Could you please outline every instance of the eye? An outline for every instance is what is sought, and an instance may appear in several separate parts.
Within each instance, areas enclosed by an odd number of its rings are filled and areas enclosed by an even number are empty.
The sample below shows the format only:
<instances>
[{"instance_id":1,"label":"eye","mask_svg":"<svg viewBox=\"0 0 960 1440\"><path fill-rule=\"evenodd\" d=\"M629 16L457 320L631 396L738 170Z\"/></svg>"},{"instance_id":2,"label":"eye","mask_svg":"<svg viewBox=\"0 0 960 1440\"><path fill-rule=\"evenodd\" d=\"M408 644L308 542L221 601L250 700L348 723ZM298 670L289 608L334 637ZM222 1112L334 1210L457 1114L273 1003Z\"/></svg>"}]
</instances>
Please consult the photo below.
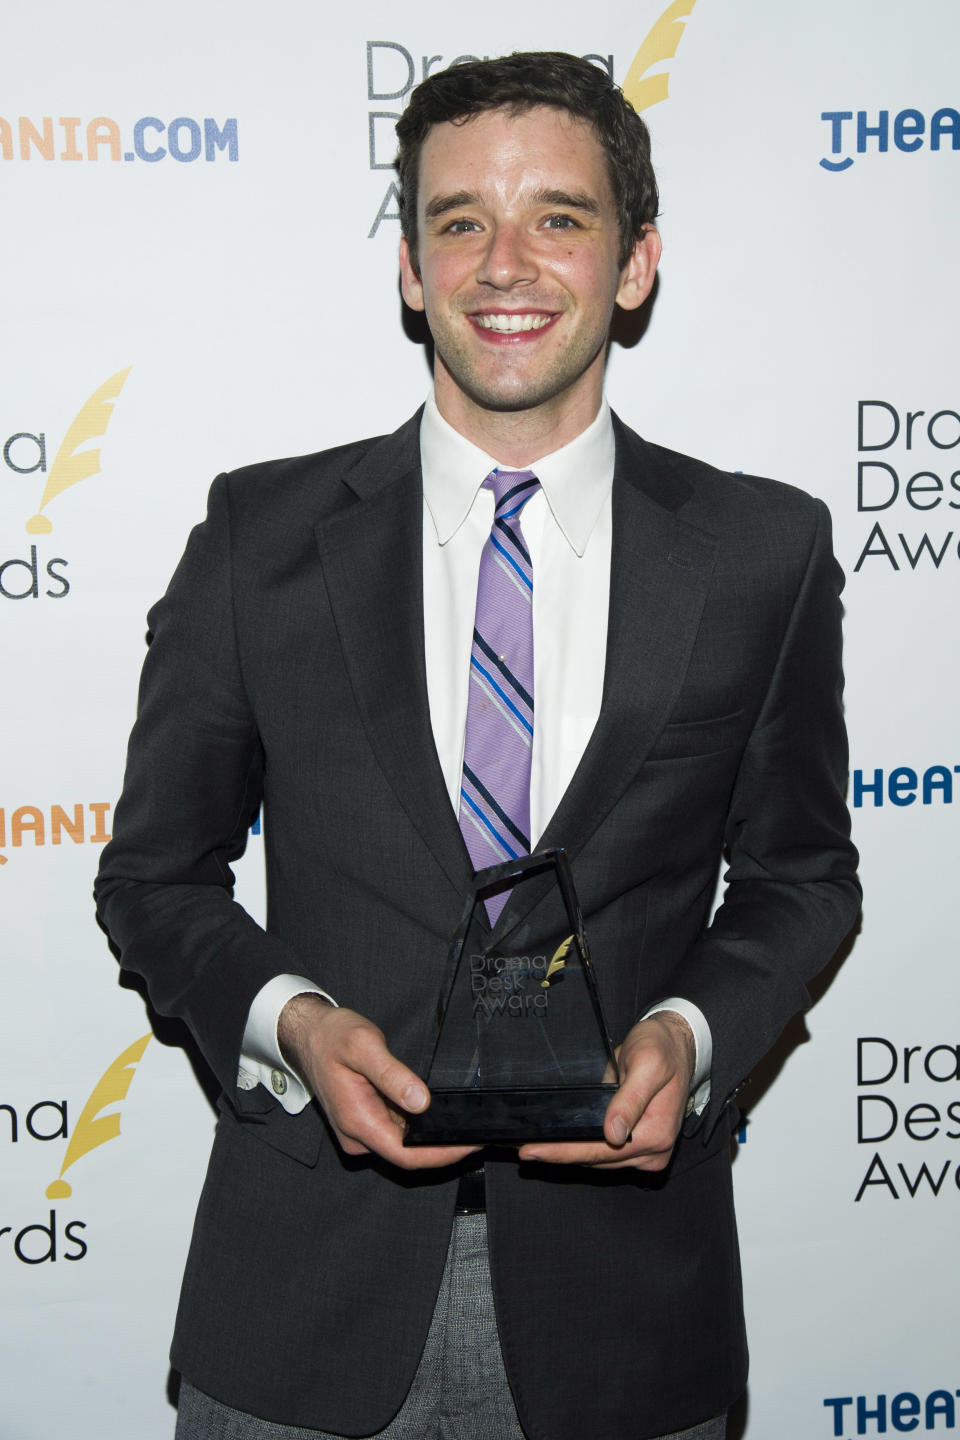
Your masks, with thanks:
<instances>
[{"instance_id":1,"label":"eye","mask_svg":"<svg viewBox=\"0 0 960 1440\"><path fill-rule=\"evenodd\" d=\"M567 214L554 214L546 217L545 224L546 228L553 230L563 230L575 228L579 228L578 223L573 217Z\"/></svg>"},{"instance_id":2,"label":"eye","mask_svg":"<svg viewBox=\"0 0 960 1440\"><path fill-rule=\"evenodd\" d=\"M476 231L480 228L476 221L461 218L453 221L445 227L445 232L456 235L463 234L472 233Z\"/></svg>"}]
</instances>

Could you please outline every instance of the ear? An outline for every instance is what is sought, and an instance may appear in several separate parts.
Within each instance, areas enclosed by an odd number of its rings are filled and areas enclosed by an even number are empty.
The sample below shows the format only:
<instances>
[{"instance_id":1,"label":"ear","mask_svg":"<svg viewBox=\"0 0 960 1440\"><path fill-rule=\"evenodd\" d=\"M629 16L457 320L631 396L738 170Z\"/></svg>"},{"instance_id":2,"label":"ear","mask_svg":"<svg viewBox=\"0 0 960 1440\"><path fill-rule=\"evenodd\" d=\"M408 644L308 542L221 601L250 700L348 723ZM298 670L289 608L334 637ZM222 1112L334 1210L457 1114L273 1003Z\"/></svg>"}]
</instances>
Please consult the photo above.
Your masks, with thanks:
<instances>
[{"instance_id":1,"label":"ear","mask_svg":"<svg viewBox=\"0 0 960 1440\"><path fill-rule=\"evenodd\" d=\"M620 285L615 301L622 309L633 310L639 307L647 298L652 288L662 248L661 239L658 232L652 224L644 225L643 234L638 237L626 265L622 271Z\"/></svg>"},{"instance_id":2,"label":"ear","mask_svg":"<svg viewBox=\"0 0 960 1440\"><path fill-rule=\"evenodd\" d=\"M399 256L401 279L401 289L404 300L409 307L413 310L422 312L425 308L421 278L412 261L409 244L405 236L400 239Z\"/></svg>"}]
</instances>

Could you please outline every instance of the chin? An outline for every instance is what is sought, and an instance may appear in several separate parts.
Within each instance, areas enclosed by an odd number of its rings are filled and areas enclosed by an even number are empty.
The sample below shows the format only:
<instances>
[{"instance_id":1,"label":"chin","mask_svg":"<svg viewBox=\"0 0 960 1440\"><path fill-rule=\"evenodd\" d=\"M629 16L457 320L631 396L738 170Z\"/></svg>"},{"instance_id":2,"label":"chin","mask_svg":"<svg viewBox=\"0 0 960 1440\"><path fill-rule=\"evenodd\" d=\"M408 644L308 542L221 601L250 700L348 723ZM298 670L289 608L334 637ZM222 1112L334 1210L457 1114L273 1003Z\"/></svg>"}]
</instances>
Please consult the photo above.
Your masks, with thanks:
<instances>
[{"instance_id":1,"label":"chin","mask_svg":"<svg viewBox=\"0 0 960 1440\"><path fill-rule=\"evenodd\" d=\"M534 409L554 399L566 389L567 385L543 384L538 385L518 384L514 387L477 385L468 378L453 377L458 388L475 404L484 409L496 412L511 413Z\"/></svg>"}]
</instances>

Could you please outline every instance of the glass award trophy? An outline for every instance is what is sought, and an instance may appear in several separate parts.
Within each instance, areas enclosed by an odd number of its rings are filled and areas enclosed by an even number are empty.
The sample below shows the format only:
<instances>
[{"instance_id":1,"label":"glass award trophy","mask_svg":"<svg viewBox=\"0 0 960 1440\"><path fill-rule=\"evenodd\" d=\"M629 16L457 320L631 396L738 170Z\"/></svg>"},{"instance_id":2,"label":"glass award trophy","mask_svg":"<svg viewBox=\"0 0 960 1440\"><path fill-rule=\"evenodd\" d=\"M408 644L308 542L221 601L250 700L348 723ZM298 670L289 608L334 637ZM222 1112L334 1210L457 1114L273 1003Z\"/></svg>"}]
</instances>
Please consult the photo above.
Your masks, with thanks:
<instances>
[{"instance_id":1,"label":"glass award trophy","mask_svg":"<svg viewBox=\"0 0 960 1440\"><path fill-rule=\"evenodd\" d=\"M451 949L448 979L438 1005L438 1035L426 1080L433 1098L426 1112L410 1117L404 1145L519 1143L536 1139L581 1140L602 1138L603 1119L611 1096L618 1087L616 1062L601 1007L569 864L563 849L546 850L479 872ZM485 901L494 894L530 886L535 905L528 922L513 932L534 940L493 942Z\"/></svg>"}]
</instances>

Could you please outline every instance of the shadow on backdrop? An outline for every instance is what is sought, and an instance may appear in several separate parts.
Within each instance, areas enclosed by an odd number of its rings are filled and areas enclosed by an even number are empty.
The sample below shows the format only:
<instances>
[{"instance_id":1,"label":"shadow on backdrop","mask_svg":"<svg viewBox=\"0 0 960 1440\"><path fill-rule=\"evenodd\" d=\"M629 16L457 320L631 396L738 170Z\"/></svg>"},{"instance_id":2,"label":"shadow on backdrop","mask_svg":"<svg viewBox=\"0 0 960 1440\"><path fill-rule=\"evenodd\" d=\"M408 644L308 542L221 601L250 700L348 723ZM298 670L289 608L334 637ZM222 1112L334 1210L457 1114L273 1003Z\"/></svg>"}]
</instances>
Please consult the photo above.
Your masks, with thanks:
<instances>
[{"instance_id":1,"label":"shadow on backdrop","mask_svg":"<svg viewBox=\"0 0 960 1440\"><path fill-rule=\"evenodd\" d=\"M759 1102L775 1082L794 1052L811 1038L803 1014L793 1017L769 1052L755 1068L743 1093L743 1105L746 1112ZM858 917L856 924L828 964L808 985L812 1010L826 995L853 949L862 927L862 917ZM727 1440L741 1440L746 1430L750 1405L749 1384L747 1390L731 1409L728 1421ZM784 1310L792 1305L792 1296L784 1294L782 1301ZM739 1146L735 1141L732 1148L732 1156L735 1163L739 1152ZM749 1127L749 1113L744 1113L742 1123ZM748 1343L749 1339L749 1319L748 1315Z\"/></svg>"}]
</instances>

